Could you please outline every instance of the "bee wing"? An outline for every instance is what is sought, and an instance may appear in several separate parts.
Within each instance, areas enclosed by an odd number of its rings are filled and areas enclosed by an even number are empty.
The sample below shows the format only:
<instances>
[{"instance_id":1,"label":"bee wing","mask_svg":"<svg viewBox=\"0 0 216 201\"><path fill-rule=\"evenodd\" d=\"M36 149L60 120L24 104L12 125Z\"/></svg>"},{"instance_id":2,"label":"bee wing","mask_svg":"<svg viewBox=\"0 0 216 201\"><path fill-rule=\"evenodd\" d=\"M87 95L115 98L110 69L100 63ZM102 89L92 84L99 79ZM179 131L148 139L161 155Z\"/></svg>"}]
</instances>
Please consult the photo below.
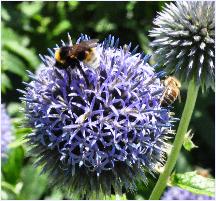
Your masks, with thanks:
<instances>
[{"instance_id":1,"label":"bee wing","mask_svg":"<svg viewBox=\"0 0 216 201\"><path fill-rule=\"evenodd\" d=\"M168 89L167 87L163 90L162 95L162 97L160 99L160 105L161 105L164 99L166 93Z\"/></svg>"},{"instance_id":2,"label":"bee wing","mask_svg":"<svg viewBox=\"0 0 216 201\"><path fill-rule=\"evenodd\" d=\"M89 40L80 42L79 45L79 46L91 48L96 47L99 40L100 39L91 39Z\"/></svg>"},{"instance_id":3,"label":"bee wing","mask_svg":"<svg viewBox=\"0 0 216 201\"><path fill-rule=\"evenodd\" d=\"M100 40L97 39L93 39L86 41L82 41L78 44L73 45L71 48L71 53L69 54L74 55L75 55L79 52L82 52L89 49L97 46L97 42Z\"/></svg>"}]
</instances>

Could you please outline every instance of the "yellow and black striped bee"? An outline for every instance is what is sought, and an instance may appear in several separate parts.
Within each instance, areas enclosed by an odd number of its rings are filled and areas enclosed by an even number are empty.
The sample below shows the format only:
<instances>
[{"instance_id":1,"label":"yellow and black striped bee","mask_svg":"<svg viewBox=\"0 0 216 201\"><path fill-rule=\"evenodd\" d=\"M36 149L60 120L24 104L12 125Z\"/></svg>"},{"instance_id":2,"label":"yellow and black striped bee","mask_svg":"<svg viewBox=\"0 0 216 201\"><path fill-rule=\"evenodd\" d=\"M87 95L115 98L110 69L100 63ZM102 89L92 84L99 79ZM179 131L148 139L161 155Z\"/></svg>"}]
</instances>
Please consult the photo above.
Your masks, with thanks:
<instances>
[{"instance_id":1,"label":"yellow and black striped bee","mask_svg":"<svg viewBox=\"0 0 216 201\"><path fill-rule=\"evenodd\" d=\"M89 82L85 73L80 64L80 61L92 67L93 68L95 68L94 64L97 62L97 56L95 51L95 47L97 46L98 39L89 39L91 40L82 41L78 44L66 46L64 46L56 50L55 55L55 59L56 61L55 66L61 69L66 69L70 67L70 68L75 69L73 68L78 68L85 80L87 85L89 85Z\"/></svg>"},{"instance_id":2,"label":"yellow and black striped bee","mask_svg":"<svg viewBox=\"0 0 216 201\"><path fill-rule=\"evenodd\" d=\"M180 89L181 85L180 81L176 78L172 76L168 76L163 82L163 83L165 87L165 88L163 92L162 96L160 100L160 105L163 106L167 106L172 104L177 98L178 96L180 102L181 100L180 93Z\"/></svg>"}]
</instances>

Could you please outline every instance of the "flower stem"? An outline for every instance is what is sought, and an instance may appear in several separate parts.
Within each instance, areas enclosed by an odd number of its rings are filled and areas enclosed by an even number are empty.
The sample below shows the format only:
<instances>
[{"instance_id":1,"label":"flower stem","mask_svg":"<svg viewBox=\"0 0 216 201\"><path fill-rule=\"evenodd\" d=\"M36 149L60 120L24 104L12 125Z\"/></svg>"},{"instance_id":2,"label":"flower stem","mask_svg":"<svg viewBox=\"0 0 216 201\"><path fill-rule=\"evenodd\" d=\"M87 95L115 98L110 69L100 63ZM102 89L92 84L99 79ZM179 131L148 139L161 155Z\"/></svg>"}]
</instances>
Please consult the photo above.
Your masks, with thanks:
<instances>
[{"instance_id":1,"label":"flower stem","mask_svg":"<svg viewBox=\"0 0 216 201\"><path fill-rule=\"evenodd\" d=\"M187 132L190 121L194 108L198 93L199 88L199 84L198 86L193 79L189 83L186 101L181 119L179 125L172 149L168 157L168 159L163 171L160 175L158 180L151 194L149 199L152 200L156 200L160 199L161 195L166 187L169 176L171 173L175 165L182 146L186 132Z\"/></svg>"}]
</instances>

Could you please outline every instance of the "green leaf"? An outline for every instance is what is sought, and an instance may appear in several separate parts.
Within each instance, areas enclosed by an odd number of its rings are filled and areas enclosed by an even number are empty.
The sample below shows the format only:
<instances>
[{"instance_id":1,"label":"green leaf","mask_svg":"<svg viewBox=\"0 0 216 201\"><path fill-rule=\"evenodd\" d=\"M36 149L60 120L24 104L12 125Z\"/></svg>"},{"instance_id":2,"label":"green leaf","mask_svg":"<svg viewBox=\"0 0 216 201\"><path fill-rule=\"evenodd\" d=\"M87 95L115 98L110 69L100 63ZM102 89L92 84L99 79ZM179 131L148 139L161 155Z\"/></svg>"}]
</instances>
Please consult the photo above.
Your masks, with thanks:
<instances>
[{"instance_id":1,"label":"green leaf","mask_svg":"<svg viewBox=\"0 0 216 201\"><path fill-rule=\"evenodd\" d=\"M60 21L64 21L62 20L66 19L66 15L67 13L65 11L65 7L66 3L65 5L66 2L62 1L58 1L60 2L57 2L56 7L57 11Z\"/></svg>"},{"instance_id":2,"label":"green leaf","mask_svg":"<svg viewBox=\"0 0 216 201\"><path fill-rule=\"evenodd\" d=\"M71 28L71 25L69 21L67 20L63 20L65 21L62 21L58 24L57 25L53 31L53 36L57 36L64 32L68 29Z\"/></svg>"},{"instance_id":3,"label":"green leaf","mask_svg":"<svg viewBox=\"0 0 216 201\"><path fill-rule=\"evenodd\" d=\"M3 5L1 9L1 14L2 20L8 21L12 18L11 17L6 9L3 8Z\"/></svg>"},{"instance_id":4,"label":"green leaf","mask_svg":"<svg viewBox=\"0 0 216 201\"><path fill-rule=\"evenodd\" d=\"M34 18L36 20L40 23L40 26L37 27L36 32L41 33L47 33L49 35L48 33L50 33L50 30L48 29L47 28L52 21L52 18L51 17L47 17L39 15L35 15Z\"/></svg>"},{"instance_id":5,"label":"green leaf","mask_svg":"<svg viewBox=\"0 0 216 201\"><path fill-rule=\"evenodd\" d=\"M7 107L7 111L10 117L11 116L18 116L20 112L20 110L21 104L16 102L11 102Z\"/></svg>"},{"instance_id":6,"label":"green leaf","mask_svg":"<svg viewBox=\"0 0 216 201\"><path fill-rule=\"evenodd\" d=\"M0 45L4 46L5 42L10 41L19 41L19 43L21 46L25 46L29 45L30 40L29 38L25 36L21 36L17 34L14 30L8 27L5 27L3 23L2 24L2 44Z\"/></svg>"},{"instance_id":7,"label":"green leaf","mask_svg":"<svg viewBox=\"0 0 216 201\"><path fill-rule=\"evenodd\" d=\"M15 200L16 198L16 197L13 193L9 192L8 191L3 189L3 187L1 187L1 200Z\"/></svg>"},{"instance_id":8,"label":"green leaf","mask_svg":"<svg viewBox=\"0 0 216 201\"><path fill-rule=\"evenodd\" d=\"M20 139L18 139L9 144L9 148L16 148L26 143L28 141L22 138Z\"/></svg>"},{"instance_id":9,"label":"green leaf","mask_svg":"<svg viewBox=\"0 0 216 201\"><path fill-rule=\"evenodd\" d=\"M205 177L198 175L195 171L193 172L189 172L182 174L173 174L171 177L171 185L173 186L177 186L181 188L189 191L193 193L206 195L209 196L215 196L215 180L210 178Z\"/></svg>"},{"instance_id":10,"label":"green leaf","mask_svg":"<svg viewBox=\"0 0 216 201\"><path fill-rule=\"evenodd\" d=\"M17 136L21 135L22 136L26 134L28 134L33 130L30 128L18 128L20 129L16 129L16 134Z\"/></svg>"},{"instance_id":11,"label":"green leaf","mask_svg":"<svg viewBox=\"0 0 216 201\"><path fill-rule=\"evenodd\" d=\"M106 196L106 199L113 200L127 200L126 195L127 194L122 194L124 195L112 195L109 197L107 198Z\"/></svg>"},{"instance_id":12,"label":"green leaf","mask_svg":"<svg viewBox=\"0 0 216 201\"><path fill-rule=\"evenodd\" d=\"M8 158L6 162L2 168L5 180L6 181L12 184L16 184L17 181L20 177L20 175L23 163L24 155L24 151L22 147L18 147L14 149L9 150Z\"/></svg>"},{"instance_id":13,"label":"green leaf","mask_svg":"<svg viewBox=\"0 0 216 201\"><path fill-rule=\"evenodd\" d=\"M16 186L12 185L11 184L4 181L2 181L1 184L1 199L3 200L7 200L11 199L15 200L17 196L18 193L17 190ZM18 185L20 185L19 182Z\"/></svg>"},{"instance_id":14,"label":"green leaf","mask_svg":"<svg viewBox=\"0 0 216 201\"><path fill-rule=\"evenodd\" d=\"M135 6L137 3L136 1L129 1L126 6L126 10L129 11L133 11Z\"/></svg>"},{"instance_id":15,"label":"green leaf","mask_svg":"<svg viewBox=\"0 0 216 201\"><path fill-rule=\"evenodd\" d=\"M69 9L71 11L75 10L78 6L79 5L79 1L68 1Z\"/></svg>"},{"instance_id":16,"label":"green leaf","mask_svg":"<svg viewBox=\"0 0 216 201\"><path fill-rule=\"evenodd\" d=\"M61 191L57 189L53 189L51 195L50 195L46 197L45 196L45 200L63 200L64 198L63 192L61 192Z\"/></svg>"},{"instance_id":17,"label":"green leaf","mask_svg":"<svg viewBox=\"0 0 216 201\"><path fill-rule=\"evenodd\" d=\"M191 149L196 148L197 148L199 147L195 145L192 141L193 135L192 130L190 130L186 133L183 144L184 148L188 151L191 151Z\"/></svg>"},{"instance_id":18,"label":"green leaf","mask_svg":"<svg viewBox=\"0 0 216 201\"><path fill-rule=\"evenodd\" d=\"M21 178L23 182L23 187L20 193L18 198L24 200L36 200L41 199L42 194L45 192L47 185L47 179L46 175L40 175L41 169L39 168L34 168L33 166L29 165L22 169L22 171Z\"/></svg>"},{"instance_id":19,"label":"green leaf","mask_svg":"<svg viewBox=\"0 0 216 201\"><path fill-rule=\"evenodd\" d=\"M23 3L19 4L19 8L23 14L24 14L29 17L31 17L35 15L40 12L43 7L43 2L39 2L35 1L36 2L21 2Z\"/></svg>"},{"instance_id":20,"label":"green leaf","mask_svg":"<svg viewBox=\"0 0 216 201\"><path fill-rule=\"evenodd\" d=\"M22 79L26 81L28 78L27 74L26 76L25 65L24 63L19 56L18 58L17 56L6 51L2 51L3 60L2 63L2 70L4 71L8 71L18 75L21 77L22 77Z\"/></svg>"},{"instance_id":21,"label":"green leaf","mask_svg":"<svg viewBox=\"0 0 216 201\"><path fill-rule=\"evenodd\" d=\"M95 26L96 33L97 32L106 32L111 31L115 29L116 29L116 25L115 24L110 22L107 18L101 18L103 19L99 20Z\"/></svg>"},{"instance_id":22,"label":"green leaf","mask_svg":"<svg viewBox=\"0 0 216 201\"><path fill-rule=\"evenodd\" d=\"M14 129L15 127L14 131L17 140L10 144L11 147L16 147L20 144L21 146L24 142L25 144L25 140L22 138L26 135L32 132L32 128L28 127L23 127L23 122L24 124L25 120L22 113L21 113L19 117L12 118L12 122Z\"/></svg>"},{"instance_id":23,"label":"green leaf","mask_svg":"<svg viewBox=\"0 0 216 201\"><path fill-rule=\"evenodd\" d=\"M6 74L2 72L1 75L1 89L3 93L5 93L7 89L12 89L12 84L10 80Z\"/></svg>"},{"instance_id":24,"label":"green leaf","mask_svg":"<svg viewBox=\"0 0 216 201\"><path fill-rule=\"evenodd\" d=\"M20 44L18 42L14 41L7 41L4 43L5 49L9 50L14 53L18 55L24 59L28 62L31 68L35 69L39 65L39 61L38 59L33 52L33 51L28 48L24 47L25 46L20 46Z\"/></svg>"},{"instance_id":25,"label":"green leaf","mask_svg":"<svg viewBox=\"0 0 216 201\"><path fill-rule=\"evenodd\" d=\"M102 194L98 193L100 194L98 195L95 194L90 197L90 200L100 199L103 200L127 200L126 195L126 194L119 195L117 194L113 195L113 194L109 196L104 196L104 194L100 193Z\"/></svg>"},{"instance_id":26,"label":"green leaf","mask_svg":"<svg viewBox=\"0 0 216 201\"><path fill-rule=\"evenodd\" d=\"M127 12L126 16L128 19L132 19L134 15L134 8L137 3L136 1L129 1L126 6L126 10Z\"/></svg>"}]
</instances>

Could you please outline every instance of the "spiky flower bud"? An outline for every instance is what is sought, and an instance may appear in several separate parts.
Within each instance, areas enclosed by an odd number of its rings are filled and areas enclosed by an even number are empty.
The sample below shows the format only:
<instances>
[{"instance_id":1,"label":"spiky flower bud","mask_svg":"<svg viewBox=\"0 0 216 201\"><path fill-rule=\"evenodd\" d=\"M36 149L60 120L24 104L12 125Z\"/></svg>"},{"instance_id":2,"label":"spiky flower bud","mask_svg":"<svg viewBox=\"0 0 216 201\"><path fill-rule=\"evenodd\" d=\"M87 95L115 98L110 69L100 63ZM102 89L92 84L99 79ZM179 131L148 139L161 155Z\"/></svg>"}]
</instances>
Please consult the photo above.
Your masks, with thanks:
<instances>
[{"instance_id":1,"label":"spiky flower bud","mask_svg":"<svg viewBox=\"0 0 216 201\"><path fill-rule=\"evenodd\" d=\"M128 190L135 190L137 181L148 183L143 169L153 174L159 164L163 163L165 154L169 147L166 141L169 134L174 132L170 129L174 120L170 114L169 109L160 107L160 100L164 88L159 79L160 74L155 74L154 69L147 63L149 56L140 53L136 53L136 49L130 52L131 45L118 48L118 41L111 36L102 43L98 43L95 50L99 60L94 68L80 61L80 63L89 82L89 87L83 76L77 68L58 69L55 65L54 53L50 50L51 56L41 56L44 65L35 75L29 72L29 76L34 80L29 83L24 83L28 86L25 91L20 91L25 94L22 99L26 106L26 114L28 125L34 129L34 133L28 135L29 142L33 147L32 152L37 154L39 158L37 163L44 166L43 170L49 173L52 183L68 189L88 198L95 194L101 194L110 195L112 187L116 193L121 193L123 186ZM77 42L90 39L85 35L81 35Z\"/></svg>"},{"instance_id":2,"label":"spiky flower bud","mask_svg":"<svg viewBox=\"0 0 216 201\"><path fill-rule=\"evenodd\" d=\"M153 22L155 26L151 32L150 30L150 36L155 38L151 44L151 45L155 51L155 58L157 62L165 66L165 70L169 73L174 73L182 81L188 81L195 77L195 81L203 86L214 88L215 66L215 5L214 1L179 1L174 3L166 4L162 12L161 11Z\"/></svg>"},{"instance_id":3,"label":"spiky flower bud","mask_svg":"<svg viewBox=\"0 0 216 201\"><path fill-rule=\"evenodd\" d=\"M167 189L167 190L161 198L161 200L215 200L215 198L213 197L208 196L199 194L195 194L183 189L176 187L171 187Z\"/></svg>"},{"instance_id":4,"label":"spiky flower bud","mask_svg":"<svg viewBox=\"0 0 216 201\"><path fill-rule=\"evenodd\" d=\"M6 111L5 106L4 104L1 104L1 159L6 160L7 156L8 146L10 142L11 142L13 138L12 135L12 131L10 119Z\"/></svg>"}]
</instances>

